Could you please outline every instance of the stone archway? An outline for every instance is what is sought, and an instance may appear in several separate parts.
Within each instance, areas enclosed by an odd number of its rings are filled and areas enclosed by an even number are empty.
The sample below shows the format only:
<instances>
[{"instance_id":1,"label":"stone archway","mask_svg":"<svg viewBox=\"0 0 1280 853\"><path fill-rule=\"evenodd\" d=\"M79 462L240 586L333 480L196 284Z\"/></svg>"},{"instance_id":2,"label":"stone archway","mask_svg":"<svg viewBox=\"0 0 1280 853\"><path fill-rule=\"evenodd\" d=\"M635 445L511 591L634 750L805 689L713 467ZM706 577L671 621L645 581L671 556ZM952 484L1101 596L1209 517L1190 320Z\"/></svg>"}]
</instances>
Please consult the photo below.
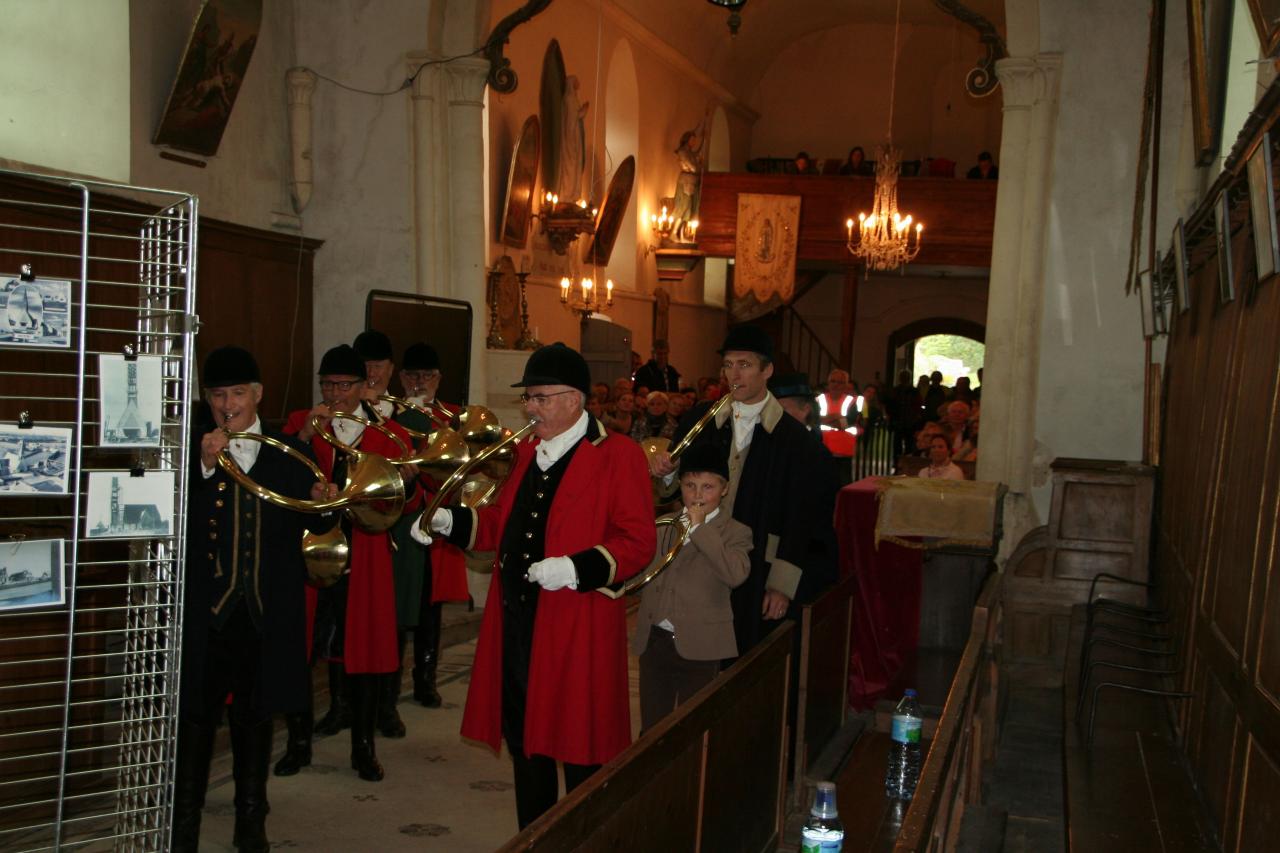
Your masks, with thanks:
<instances>
[{"instance_id":1,"label":"stone archway","mask_svg":"<svg viewBox=\"0 0 1280 853\"><path fill-rule=\"evenodd\" d=\"M898 348L913 340L932 335L944 334L961 336L984 343L986 338L986 328L983 324L955 317L932 317L911 322L895 330L888 338L885 356L885 381L891 384L895 378L895 353Z\"/></svg>"}]
</instances>

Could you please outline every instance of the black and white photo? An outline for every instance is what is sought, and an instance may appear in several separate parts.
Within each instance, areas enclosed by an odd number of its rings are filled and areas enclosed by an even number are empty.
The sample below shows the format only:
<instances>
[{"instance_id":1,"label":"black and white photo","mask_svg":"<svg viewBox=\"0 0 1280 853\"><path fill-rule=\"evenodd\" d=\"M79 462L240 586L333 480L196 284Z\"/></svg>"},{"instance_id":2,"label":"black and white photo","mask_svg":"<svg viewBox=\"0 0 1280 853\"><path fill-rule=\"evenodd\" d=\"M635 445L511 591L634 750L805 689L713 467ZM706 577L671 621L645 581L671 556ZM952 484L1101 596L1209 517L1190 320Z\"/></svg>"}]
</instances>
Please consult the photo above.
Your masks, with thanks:
<instances>
[{"instance_id":1,"label":"black and white photo","mask_svg":"<svg viewBox=\"0 0 1280 853\"><path fill-rule=\"evenodd\" d=\"M64 539L39 540L15 539L0 543L0 612L62 605L65 601L64 554Z\"/></svg>"},{"instance_id":2,"label":"black and white photo","mask_svg":"<svg viewBox=\"0 0 1280 853\"><path fill-rule=\"evenodd\" d=\"M1248 161L1247 170L1258 285L1267 280L1276 272L1280 256L1280 236L1278 238L1272 173L1271 138L1269 133L1263 135L1262 141Z\"/></svg>"},{"instance_id":3,"label":"black and white photo","mask_svg":"<svg viewBox=\"0 0 1280 853\"><path fill-rule=\"evenodd\" d=\"M71 450L72 432L70 428L43 427L38 425L28 428L20 428L14 425L0 425L0 496L12 494L31 495L67 495L68 473Z\"/></svg>"},{"instance_id":4,"label":"black and white photo","mask_svg":"<svg viewBox=\"0 0 1280 853\"><path fill-rule=\"evenodd\" d=\"M69 348L69 312L71 301L71 281L39 278L26 282L16 275L0 275L3 284L0 290L4 308L3 320L0 324L0 346L18 346L52 348Z\"/></svg>"},{"instance_id":5,"label":"black and white photo","mask_svg":"<svg viewBox=\"0 0 1280 853\"><path fill-rule=\"evenodd\" d=\"M89 473L88 500L85 521L87 538L142 538L165 537L173 534L175 479L173 471L145 472L139 477L127 471Z\"/></svg>"},{"instance_id":6,"label":"black and white photo","mask_svg":"<svg viewBox=\"0 0 1280 853\"><path fill-rule=\"evenodd\" d=\"M1231 233L1229 191L1224 189L1219 195L1215 205L1218 270L1219 300L1222 305L1234 300L1234 274L1231 244Z\"/></svg>"},{"instance_id":7,"label":"black and white photo","mask_svg":"<svg viewBox=\"0 0 1280 853\"><path fill-rule=\"evenodd\" d=\"M122 355L99 354L100 444L105 447L159 447L163 405L162 360L159 356L139 356L131 360Z\"/></svg>"}]
</instances>

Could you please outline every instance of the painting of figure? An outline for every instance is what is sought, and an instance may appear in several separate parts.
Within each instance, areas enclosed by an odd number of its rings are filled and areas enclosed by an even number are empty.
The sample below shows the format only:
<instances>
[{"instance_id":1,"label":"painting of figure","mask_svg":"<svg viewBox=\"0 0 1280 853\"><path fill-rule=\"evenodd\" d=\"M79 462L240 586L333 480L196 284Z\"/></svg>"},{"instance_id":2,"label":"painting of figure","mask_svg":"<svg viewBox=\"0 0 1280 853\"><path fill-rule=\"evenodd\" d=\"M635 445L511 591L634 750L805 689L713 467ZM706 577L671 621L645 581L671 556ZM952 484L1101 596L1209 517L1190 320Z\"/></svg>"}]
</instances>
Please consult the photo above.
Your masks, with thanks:
<instances>
[{"instance_id":1,"label":"painting of figure","mask_svg":"<svg viewBox=\"0 0 1280 853\"><path fill-rule=\"evenodd\" d=\"M262 14L262 0L206 0L200 10L154 139L154 143L205 156L212 156L216 153L256 45Z\"/></svg>"}]
</instances>

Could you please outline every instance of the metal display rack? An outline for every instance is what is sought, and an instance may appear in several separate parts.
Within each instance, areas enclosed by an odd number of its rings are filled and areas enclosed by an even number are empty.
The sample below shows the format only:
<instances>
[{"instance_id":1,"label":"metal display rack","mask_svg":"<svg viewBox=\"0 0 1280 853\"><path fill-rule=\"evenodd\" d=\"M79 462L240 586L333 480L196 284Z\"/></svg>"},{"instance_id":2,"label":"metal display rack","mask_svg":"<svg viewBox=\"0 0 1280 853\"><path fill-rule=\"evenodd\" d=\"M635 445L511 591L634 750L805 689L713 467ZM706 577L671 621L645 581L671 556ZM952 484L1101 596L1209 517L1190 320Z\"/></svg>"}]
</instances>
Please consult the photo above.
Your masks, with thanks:
<instances>
[{"instance_id":1,"label":"metal display rack","mask_svg":"<svg viewBox=\"0 0 1280 853\"><path fill-rule=\"evenodd\" d=\"M43 427L72 430L69 451L61 460L67 493L43 494L20 475L37 464L16 430L0 434L0 563L29 540L63 539L62 603L6 601L0 585L0 850L161 850L167 848L171 818L181 634L191 376L194 353L197 199L187 194L0 170L0 288L0 332L12 332L0 344L0 422L13 426L22 418L34 437ZM145 426L146 438L157 446L124 448L100 444L103 399L98 367L99 354L160 359L162 421ZM167 525L140 525L128 538L102 538L89 535L89 476L95 472L114 472L113 496L128 477L171 471L175 490L149 510L159 518L171 510ZM12 296L21 279L70 281L70 300L65 307L65 348L36 340L29 323L15 340L15 317L33 303L52 327L62 320L60 302ZM37 463L57 475L60 454L46 452Z\"/></svg>"}]
</instances>

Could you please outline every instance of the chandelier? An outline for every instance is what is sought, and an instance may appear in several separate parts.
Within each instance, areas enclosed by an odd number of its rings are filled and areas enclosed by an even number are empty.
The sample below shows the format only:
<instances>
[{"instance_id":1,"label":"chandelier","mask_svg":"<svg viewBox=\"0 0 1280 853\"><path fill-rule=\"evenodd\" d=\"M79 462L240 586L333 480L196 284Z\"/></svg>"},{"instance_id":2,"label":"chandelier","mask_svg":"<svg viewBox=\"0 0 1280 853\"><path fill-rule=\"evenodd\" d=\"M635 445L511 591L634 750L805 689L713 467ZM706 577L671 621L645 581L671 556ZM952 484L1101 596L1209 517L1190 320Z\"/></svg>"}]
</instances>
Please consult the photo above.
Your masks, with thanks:
<instances>
[{"instance_id":1,"label":"chandelier","mask_svg":"<svg viewBox=\"0 0 1280 853\"><path fill-rule=\"evenodd\" d=\"M897 4L891 77L888 130L885 143L878 148L873 207L870 214L858 213L858 242L853 241L854 219L846 219L847 236L846 247L851 254L864 261L869 270L892 270L910 262L918 255L921 246L923 223L914 223L914 241L912 235L913 216L899 212L897 200L897 186L901 162L901 152L892 142L892 128L898 52L901 0Z\"/></svg>"},{"instance_id":2,"label":"chandelier","mask_svg":"<svg viewBox=\"0 0 1280 853\"><path fill-rule=\"evenodd\" d=\"M614 283L607 279L603 295L591 278L581 278L578 286L574 286L568 277L563 277L560 281L560 302L570 311L581 315L583 322L606 307L612 306Z\"/></svg>"},{"instance_id":3,"label":"chandelier","mask_svg":"<svg viewBox=\"0 0 1280 853\"><path fill-rule=\"evenodd\" d=\"M846 219L847 237L846 246L849 252L864 261L868 269L881 270L892 270L912 261L918 254L921 247L923 223L915 223L913 240L913 217L909 214L901 215L897 202L897 184L902 153L888 140L877 152L874 201L871 214L858 213L858 241L854 242L854 219Z\"/></svg>"}]
</instances>

